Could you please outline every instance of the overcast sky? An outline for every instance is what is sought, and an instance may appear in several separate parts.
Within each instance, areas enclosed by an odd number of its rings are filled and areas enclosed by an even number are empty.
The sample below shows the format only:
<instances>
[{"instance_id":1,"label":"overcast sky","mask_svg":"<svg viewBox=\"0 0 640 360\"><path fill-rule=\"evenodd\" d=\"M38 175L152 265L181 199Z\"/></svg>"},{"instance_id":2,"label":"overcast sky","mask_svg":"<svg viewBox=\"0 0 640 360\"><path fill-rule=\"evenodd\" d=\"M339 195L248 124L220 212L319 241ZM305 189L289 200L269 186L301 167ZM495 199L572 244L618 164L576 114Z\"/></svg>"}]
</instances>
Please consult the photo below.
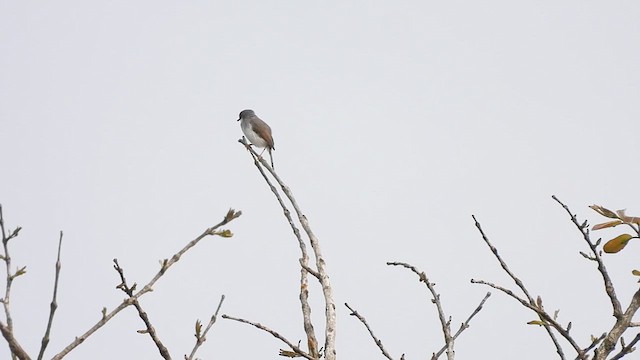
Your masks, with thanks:
<instances>
[{"instance_id":1,"label":"overcast sky","mask_svg":"<svg viewBox=\"0 0 640 360\"><path fill-rule=\"evenodd\" d=\"M346 301L361 312L395 358L423 359L444 344L434 307L414 273L384 265L386 261L407 261L428 273L457 328L489 289L468 282L473 277L513 287L475 230L471 216L475 213L494 244L535 296L540 294L548 311L559 309L561 323L573 322L573 336L586 347L590 335L608 331L614 320L595 267L578 254L586 246L565 212L550 197L555 194L583 219L602 221L588 206L594 203L638 215L638 135L640 127L640 4L636 1L233 1L0 1L0 198L7 226L25 228L11 246L13 266L27 266L27 274L15 281L11 298L16 338L35 357L45 325L51 294L58 231L65 230L58 307L48 355L56 353L99 320L101 308L113 309L126 296L115 288L119 281L110 261L118 257L130 282L146 283L158 269L160 259L167 258L208 227L218 222L231 206L244 214L230 225L234 238L209 238L185 256L141 302L175 359L192 350L195 319L208 320L222 293L227 296L221 312L264 323L296 343L304 338L298 301L299 249L278 205L240 143L239 111L250 107L274 129L276 170L292 189L321 242L338 305L337 354L344 359L382 358L365 329L342 305ZM536 316L496 291L456 344L457 359L554 359L556 352L543 329L525 324ZM127 309L68 356L72 359L158 359L157 351L148 336L134 332L144 327L133 309ZM277 359L282 343L267 334L233 321L219 320L198 355L204 359ZM638 286L630 271L637 266L638 244L631 244L622 254L605 257L624 306ZM313 312L319 332L323 315L318 286L311 287ZM0 346L0 358L8 358L7 346ZM601 231L607 239L620 231Z\"/></svg>"}]
</instances>

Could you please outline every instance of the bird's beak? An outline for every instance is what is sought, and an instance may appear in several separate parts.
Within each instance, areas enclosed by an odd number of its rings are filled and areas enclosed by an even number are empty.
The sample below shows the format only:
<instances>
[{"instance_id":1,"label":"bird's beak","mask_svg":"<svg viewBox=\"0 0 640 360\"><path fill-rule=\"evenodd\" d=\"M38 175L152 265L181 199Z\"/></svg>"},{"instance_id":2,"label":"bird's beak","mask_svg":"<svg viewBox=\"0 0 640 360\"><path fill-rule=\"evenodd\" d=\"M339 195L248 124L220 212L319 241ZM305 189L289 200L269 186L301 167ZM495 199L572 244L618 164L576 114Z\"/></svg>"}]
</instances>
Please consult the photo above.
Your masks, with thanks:
<instances>
[{"instance_id":1,"label":"bird's beak","mask_svg":"<svg viewBox=\"0 0 640 360\"><path fill-rule=\"evenodd\" d=\"M240 118L236 120L238 121L242 120L240 119Z\"/></svg>"}]
</instances>

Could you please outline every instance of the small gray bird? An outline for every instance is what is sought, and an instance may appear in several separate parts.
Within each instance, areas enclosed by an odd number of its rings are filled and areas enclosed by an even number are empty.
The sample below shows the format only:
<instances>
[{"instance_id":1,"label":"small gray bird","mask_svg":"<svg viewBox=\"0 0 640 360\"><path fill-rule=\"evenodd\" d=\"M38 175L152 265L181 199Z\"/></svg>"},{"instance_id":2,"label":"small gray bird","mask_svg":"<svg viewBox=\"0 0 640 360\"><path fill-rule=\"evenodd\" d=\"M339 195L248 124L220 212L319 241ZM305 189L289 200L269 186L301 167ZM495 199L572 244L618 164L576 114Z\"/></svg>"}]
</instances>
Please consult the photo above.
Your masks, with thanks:
<instances>
[{"instance_id":1,"label":"small gray bird","mask_svg":"<svg viewBox=\"0 0 640 360\"><path fill-rule=\"evenodd\" d=\"M257 116L253 110L247 109L240 112L238 121L241 121L241 128L244 134L251 143L256 146L264 149L260 154L260 157L265 150L268 150L272 168L274 168L272 154L272 150L275 150L271 128L262 120Z\"/></svg>"}]
</instances>

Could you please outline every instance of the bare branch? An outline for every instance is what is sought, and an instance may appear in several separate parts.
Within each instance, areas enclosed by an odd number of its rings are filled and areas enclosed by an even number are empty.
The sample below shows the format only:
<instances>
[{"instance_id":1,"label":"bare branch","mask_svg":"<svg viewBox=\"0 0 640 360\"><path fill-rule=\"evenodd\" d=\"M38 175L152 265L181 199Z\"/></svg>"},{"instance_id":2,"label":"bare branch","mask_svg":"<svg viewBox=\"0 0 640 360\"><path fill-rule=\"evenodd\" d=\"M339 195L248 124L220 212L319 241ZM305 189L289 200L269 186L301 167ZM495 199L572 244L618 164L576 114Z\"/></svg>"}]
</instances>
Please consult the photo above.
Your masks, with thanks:
<instances>
[{"instance_id":1,"label":"bare branch","mask_svg":"<svg viewBox=\"0 0 640 360\"><path fill-rule=\"evenodd\" d=\"M406 263L400 262L387 262L387 265L401 266L411 270L418 275L420 282L424 282L431 293L433 298L432 301L436 306L444 337L447 355L448 360L453 360L455 355L454 350L454 341L451 335L450 324L446 319L446 317L440 301L440 295L435 290L435 284L430 282L426 276L425 273L420 271L415 267ZM431 359L436 359L435 354Z\"/></svg>"},{"instance_id":2,"label":"bare branch","mask_svg":"<svg viewBox=\"0 0 640 360\"><path fill-rule=\"evenodd\" d=\"M589 230L586 221L581 225L578 221L576 215L572 213L568 206L563 203L554 195L552 197L557 203L561 205L570 216L572 222L582 234L583 238L593 253L592 260L596 261L598 265L598 270L602 277L606 292L612 305L613 311L613 315L617 320L622 316L622 307L620 302L617 297L612 281L608 273L599 251L596 246L591 240Z\"/></svg>"},{"instance_id":3,"label":"bare branch","mask_svg":"<svg viewBox=\"0 0 640 360\"><path fill-rule=\"evenodd\" d=\"M594 359L605 359L613 350L616 344L623 334L628 328L634 315L640 307L640 289L634 294L628 307L622 315L616 322L596 351Z\"/></svg>"},{"instance_id":4,"label":"bare branch","mask_svg":"<svg viewBox=\"0 0 640 360\"><path fill-rule=\"evenodd\" d=\"M3 305L6 318L6 325L2 325L1 329L3 335L9 344L12 351L11 356L13 360L17 357L21 359L27 356L23 349L22 349L13 335L13 322L10 309L10 297L13 280L18 276L24 273L24 268L17 270L15 274L11 274L11 259L8 247L8 243L12 238L17 237L22 227L18 227L13 231L6 232L1 204L0 206L0 229L2 233L2 241L4 253L1 259L5 261L6 273L6 278L5 295L0 301ZM14 352L14 349L19 352Z\"/></svg>"},{"instance_id":5,"label":"bare branch","mask_svg":"<svg viewBox=\"0 0 640 360\"><path fill-rule=\"evenodd\" d=\"M185 359L189 360L193 360L195 354L199 348L206 340L206 336L210 329L216 321L219 312L223 302L225 299L225 295L222 295L214 314L211 317L209 322L206 327L204 331L200 334L199 330L197 327L195 336L196 338L196 343L189 356L187 357L185 354Z\"/></svg>"},{"instance_id":6,"label":"bare branch","mask_svg":"<svg viewBox=\"0 0 640 360\"><path fill-rule=\"evenodd\" d=\"M521 303L525 307L535 312L539 316L543 323L543 327L547 328L552 327L567 340L578 354L578 358L587 360L586 355L569 333L570 327L565 328L555 320L553 316L547 313L543 308L536 305L532 305L524 299L519 297L510 290L495 284L480 280L476 280L472 279L471 282L477 284L481 284L489 286L504 293Z\"/></svg>"},{"instance_id":7,"label":"bare branch","mask_svg":"<svg viewBox=\"0 0 640 360\"><path fill-rule=\"evenodd\" d=\"M7 342L10 349L12 358L15 359L26 360L30 360L29 356L20 345L17 341L13 335L12 330L6 325L0 321L0 331Z\"/></svg>"},{"instance_id":8,"label":"bare branch","mask_svg":"<svg viewBox=\"0 0 640 360\"><path fill-rule=\"evenodd\" d=\"M268 328L263 325L259 323L255 323L241 318L237 318L224 314L223 313L222 318L232 320L254 326L259 329L269 333L286 344L292 349L294 353L299 355L309 360L317 360L317 358L312 357L297 346L294 345L288 340L277 332ZM283 351L281 349L281 354Z\"/></svg>"},{"instance_id":9,"label":"bare branch","mask_svg":"<svg viewBox=\"0 0 640 360\"><path fill-rule=\"evenodd\" d=\"M461 325L457 332L453 336L454 342L462 332L468 328L473 317L481 311L484 305L484 304L491 295L491 292L487 292L486 294L479 304L471 314ZM437 360L447 348L446 344L434 355Z\"/></svg>"},{"instance_id":10,"label":"bare branch","mask_svg":"<svg viewBox=\"0 0 640 360\"><path fill-rule=\"evenodd\" d=\"M254 159L254 163L277 200L282 209L285 216L298 242L302 257L298 260L301 266L300 287L300 293L299 298L301 305L301 309L303 316L303 325L307 338L307 343L310 354L314 357L318 357L318 343L316 337L314 328L311 319L311 308L308 301L308 272L320 280L319 274L309 267L309 258L305 243L301 236L299 229L295 224L290 211L284 202L277 189L272 183L257 160L260 159L264 168L268 168L271 173L274 173L273 169L269 167L268 163L261 157L257 155L243 137L239 142L243 144L249 151Z\"/></svg>"},{"instance_id":11,"label":"bare branch","mask_svg":"<svg viewBox=\"0 0 640 360\"><path fill-rule=\"evenodd\" d=\"M620 352L610 359L613 360L617 360L634 351L635 351L634 345L639 341L640 341L640 333L638 333L631 342L622 348Z\"/></svg>"},{"instance_id":12,"label":"bare branch","mask_svg":"<svg viewBox=\"0 0 640 360\"><path fill-rule=\"evenodd\" d=\"M370 335L373 339L375 343L381 351L384 356L389 360L393 360L393 359L388 352L387 352L382 343L375 335L368 324L365 318L356 311L349 306L348 303L345 303L345 306L351 311L350 315L358 318L360 322L364 324Z\"/></svg>"},{"instance_id":13,"label":"bare branch","mask_svg":"<svg viewBox=\"0 0 640 360\"><path fill-rule=\"evenodd\" d=\"M61 264L60 258L63 233L61 230L58 245L57 258L55 266L55 271L54 286L52 300L50 304L50 311L47 326L43 337L41 343L41 347L38 356L38 360L42 359L47 346L50 340L50 333L53 321L54 315L58 306L57 303L57 294Z\"/></svg>"},{"instance_id":14,"label":"bare branch","mask_svg":"<svg viewBox=\"0 0 640 360\"><path fill-rule=\"evenodd\" d=\"M488 238L484 232L480 224L474 215L472 215L476 227L479 231L483 239L500 264L502 268L522 291L525 295L531 304L534 306L535 302L521 280L515 276L513 272L509 268L505 261L501 258L496 247L492 245Z\"/></svg>"},{"instance_id":15,"label":"bare branch","mask_svg":"<svg viewBox=\"0 0 640 360\"><path fill-rule=\"evenodd\" d=\"M258 162L269 171L291 203L298 217L299 222L307 235L315 255L315 263L318 273L312 272L313 275L317 277L321 285L325 302L325 338L324 355L327 360L335 360L336 355L335 342L336 315L335 302L333 298L333 293L328 274L327 274L318 239L313 232L306 217L301 211L291 191L263 158L257 155L243 137L239 142L243 144L251 153L255 164L267 182L283 208L286 217L293 229L301 245L301 250L303 249L301 237L297 234L288 210L282 201L275 188L268 179ZM301 263L303 266L301 277L301 291L300 298L303 310L304 325L310 347L312 354L317 355L314 344L316 343L315 337L310 319L310 309L307 299L308 295L307 290L307 271L304 266L306 265L308 269L308 259L303 255Z\"/></svg>"},{"instance_id":16,"label":"bare branch","mask_svg":"<svg viewBox=\"0 0 640 360\"><path fill-rule=\"evenodd\" d=\"M336 311L335 302L333 298L333 292L327 271L325 267L325 261L322 255L319 241L313 232L305 215L303 215L293 195L288 187L284 185L275 172L271 173L280 185L283 191L292 204L298 216L298 219L309 238L311 246L315 255L315 263L319 277L319 281L321 285L325 303L325 336L324 355L326 360L336 360L335 340L336 318Z\"/></svg>"},{"instance_id":17,"label":"bare branch","mask_svg":"<svg viewBox=\"0 0 640 360\"><path fill-rule=\"evenodd\" d=\"M603 333L601 336L596 338L592 336L592 340L591 344L587 347L583 349L583 351L585 354L591 350L592 349L605 338L606 334L607 333Z\"/></svg>"},{"instance_id":18,"label":"bare branch","mask_svg":"<svg viewBox=\"0 0 640 360\"><path fill-rule=\"evenodd\" d=\"M165 273L168 269L180 259L182 255L199 243L202 239L210 235L231 236L229 230L217 231L218 228L225 225L240 216L243 212L230 209L221 222L212 227L207 229L200 235L190 242L183 248L169 259L163 260L160 270L156 274L144 287L132 296L125 300L108 314L104 311L101 319L93 326L83 334L78 337L60 352L53 357L52 360L57 360L61 359L65 356L72 350L83 342L112 318L139 298L148 292L152 291L153 286Z\"/></svg>"},{"instance_id":19,"label":"bare branch","mask_svg":"<svg viewBox=\"0 0 640 360\"><path fill-rule=\"evenodd\" d=\"M510 290L507 294L522 302L527 307L537 309L535 301L526 288L523 283L509 268L505 261L500 256L496 247L492 245L475 216L472 215L476 227L479 231L485 243L489 248L503 269L512 279L525 295L528 301L525 301L516 296ZM557 338L551 329L549 325L545 324L544 327L555 347L558 355L560 359L564 360L565 356L561 346ZM581 359L586 360L586 356L572 338L570 342L578 354L578 358ZM505 288L495 288L504 292ZM542 316L540 320L545 320Z\"/></svg>"},{"instance_id":20,"label":"bare branch","mask_svg":"<svg viewBox=\"0 0 640 360\"><path fill-rule=\"evenodd\" d=\"M138 300L137 299L132 301L133 306L135 307L140 317L146 326L146 330L140 333L148 333L158 349L162 357L166 360L172 360L168 350L161 341L157 335L155 328L153 327L147 314L142 308ZM120 266L117 259L114 259L114 268L120 276L121 282L116 288L118 288L124 292L131 298L134 294L136 283L131 287L128 286L124 273L124 271Z\"/></svg>"}]
</instances>

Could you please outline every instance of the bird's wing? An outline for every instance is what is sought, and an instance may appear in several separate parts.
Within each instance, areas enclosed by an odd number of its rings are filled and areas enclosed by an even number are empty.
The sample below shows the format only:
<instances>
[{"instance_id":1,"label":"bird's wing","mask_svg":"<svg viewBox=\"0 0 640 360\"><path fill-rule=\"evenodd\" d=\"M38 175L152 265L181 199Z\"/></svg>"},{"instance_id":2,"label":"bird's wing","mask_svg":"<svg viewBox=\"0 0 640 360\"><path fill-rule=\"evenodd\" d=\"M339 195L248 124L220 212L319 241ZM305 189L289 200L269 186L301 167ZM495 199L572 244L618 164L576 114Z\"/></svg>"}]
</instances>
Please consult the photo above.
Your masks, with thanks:
<instances>
[{"instance_id":1,"label":"bird's wing","mask_svg":"<svg viewBox=\"0 0 640 360\"><path fill-rule=\"evenodd\" d=\"M269 148L275 150L274 142L271 129L268 124L267 124L258 117L254 115L252 126L252 130L267 142Z\"/></svg>"}]
</instances>

